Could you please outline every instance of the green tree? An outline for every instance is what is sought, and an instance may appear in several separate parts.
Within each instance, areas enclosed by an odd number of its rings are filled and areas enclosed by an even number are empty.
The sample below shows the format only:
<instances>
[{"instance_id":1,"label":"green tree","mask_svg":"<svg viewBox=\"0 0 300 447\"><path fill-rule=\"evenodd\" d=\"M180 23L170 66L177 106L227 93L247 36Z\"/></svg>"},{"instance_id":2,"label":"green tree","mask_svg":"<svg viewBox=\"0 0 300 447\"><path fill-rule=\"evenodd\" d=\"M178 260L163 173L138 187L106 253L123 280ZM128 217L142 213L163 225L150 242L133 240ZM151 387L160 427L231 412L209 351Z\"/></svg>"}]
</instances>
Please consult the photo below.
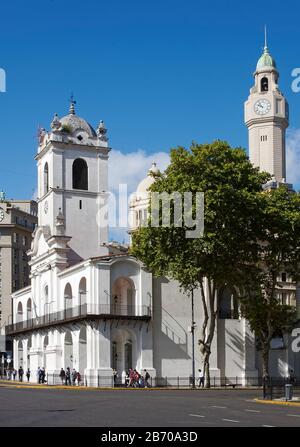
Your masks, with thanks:
<instances>
[{"instance_id":1,"label":"green tree","mask_svg":"<svg viewBox=\"0 0 300 447\"><path fill-rule=\"evenodd\" d=\"M251 328L255 333L262 351L263 375L269 377L269 355L271 339L275 336L281 336L291 329L296 319L296 308L288 305L281 299L281 283L280 278L283 271L295 281L299 281L300 263L300 198L299 193L291 193L284 184L277 189L269 191L261 195L260 206L260 211L257 215L259 226L259 236L261 243L257 245L258 250L256 263L248 266L245 277L244 287L240 297L242 314L249 322Z\"/></svg>"},{"instance_id":2,"label":"green tree","mask_svg":"<svg viewBox=\"0 0 300 447\"><path fill-rule=\"evenodd\" d=\"M165 276L178 280L185 292L199 287L203 313L203 321L200 327L199 345L202 356L207 388L210 387L209 362L218 309L217 290L225 285L238 286L243 279L243 274L246 265L251 265L255 262L257 253L257 222L255 217L262 190L262 185L270 176L259 172L249 161L243 149L239 148L232 149L226 142L216 141L211 144L200 145L193 143L189 150L181 147L171 150L171 162L164 174L160 174L150 188L151 192L183 193L188 191L193 193L204 192L205 196L204 218L205 222L203 237L191 239L186 238L186 226L178 227L174 226L174 205L171 209L171 226L151 227L151 203L149 209L149 226L140 228L133 236L132 254L138 258L157 276ZM195 200L191 211L195 214Z\"/></svg>"}]
</instances>

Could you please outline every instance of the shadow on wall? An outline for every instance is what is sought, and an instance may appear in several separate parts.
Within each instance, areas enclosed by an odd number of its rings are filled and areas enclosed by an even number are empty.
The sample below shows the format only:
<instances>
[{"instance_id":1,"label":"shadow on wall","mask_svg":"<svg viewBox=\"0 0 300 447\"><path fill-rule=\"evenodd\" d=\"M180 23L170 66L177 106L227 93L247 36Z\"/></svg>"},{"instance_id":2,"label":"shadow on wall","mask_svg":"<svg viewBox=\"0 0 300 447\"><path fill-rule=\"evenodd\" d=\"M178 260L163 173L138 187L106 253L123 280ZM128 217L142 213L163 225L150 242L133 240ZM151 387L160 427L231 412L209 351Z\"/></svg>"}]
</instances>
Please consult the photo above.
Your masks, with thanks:
<instances>
[{"instance_id":1,"label":"shadow on wall","mask_svg":"<svg viewBox=\"0 0 300 447\"><path fill-rule=\"evenodd\" d=\"M187 354L187 333L183 327L180 324L166 309L162 308L162 312L161 329L164 334L175 344Z\"/></svg>"},{"instance_id":2,"label":"shadow on wall","mask_svg":"<svg viewBox=\"0 0 300 447\"><path fill-rule=\"evenodd\" d=\"M230 375L241 375L244 368L244 353L245 345L250 347L251 341L248 335L244 338L240 333L240 321L235 319L218 319L218 366L221 371L221 375L226 376L230 371Z\"/></svg>"},{"instance_id":3,"label":"shadow on wall","mask_svg":"<svg viewBox=\"0 0 300 447\"><path fill-rule=\"evenodd\" d=\"M154 326L153 330L154 334L154 364L159 377L162 373L162 364L163 360L184 360L191 359L187 352L188 350L188 335L185 329L162 305L162 286L171 283L167 278L155 278L153 286L153 322Z\"/></svg>"},{"instance_id":4,"label":"shadow on wall","mask_svg":"<svg viewBox=\"0 0 300 447\"><path fill-rule=\"evenodd\" d=\"M76 264L80 263L83 259L72 249L70 249L68 253L68 261L70 266L76 265Z\"/></svg>"}]
</instances>

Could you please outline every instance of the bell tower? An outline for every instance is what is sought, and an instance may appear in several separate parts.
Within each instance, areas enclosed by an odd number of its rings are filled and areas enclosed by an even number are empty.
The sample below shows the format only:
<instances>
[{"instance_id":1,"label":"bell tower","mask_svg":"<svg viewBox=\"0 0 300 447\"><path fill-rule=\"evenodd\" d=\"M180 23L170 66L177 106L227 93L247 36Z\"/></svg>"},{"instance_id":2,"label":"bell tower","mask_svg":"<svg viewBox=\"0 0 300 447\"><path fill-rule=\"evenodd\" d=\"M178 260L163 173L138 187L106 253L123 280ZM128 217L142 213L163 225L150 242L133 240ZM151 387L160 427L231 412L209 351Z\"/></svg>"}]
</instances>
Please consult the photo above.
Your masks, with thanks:
<instances>
[{"instance_id":1,"label":"bell tower","mask_svg":"<svg viewBox=\"0 0 300 447\"><path fill-rule=\"evenodd\" d=\"M39 248L44 252L48 252L50 238L64 235L68 240L68 261L69 265L91 257L106 254L107 250L104 246L108 241L108 224L105 218L105 214L107 195L107 173L108 155L110 150L103 121L100 122L96 131L87 121L75 114L75 102L72 98L69 113L60 119L55 113L49 132L42 128L39 133L39 145L36 157L38 172L38 216L39 228L43 231L47 245L42 249L42 243ZM58 218L61 223L58 231Z\"/></svg>"},{"instance_id":2,"label":"bell tower","mask_svg":"<svg viewBox=\"0 0 300 447\"><path fill-rule=\"evenodd\" d=\"M249 157L254 166L259 167L261 171L265 171L272 175L277 182L285 182L286 174L286 149L285 145L286 135L286 130L289 124L289 111L287 101L279 89L278 81L279 75L275 61L270 54L267 44L267 36L265 30L265 44L263 54L259 59L254 73L255 85L251 88L249 97L245 104L245 123L249 131Z\"/></svg>"}]
</instances>

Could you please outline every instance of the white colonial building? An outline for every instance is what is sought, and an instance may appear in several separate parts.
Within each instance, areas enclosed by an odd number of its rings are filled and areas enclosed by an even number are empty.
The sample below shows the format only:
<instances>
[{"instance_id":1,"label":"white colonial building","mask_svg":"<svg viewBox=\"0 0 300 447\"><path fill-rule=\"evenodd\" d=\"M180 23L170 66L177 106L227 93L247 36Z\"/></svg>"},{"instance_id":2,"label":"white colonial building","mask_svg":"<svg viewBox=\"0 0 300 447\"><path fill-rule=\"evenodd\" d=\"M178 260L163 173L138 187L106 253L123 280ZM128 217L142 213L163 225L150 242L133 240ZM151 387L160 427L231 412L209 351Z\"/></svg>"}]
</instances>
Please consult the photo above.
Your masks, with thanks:
<instances>
[{"instance_id":1,"label":"white colonial building","mask_svg":"<svg viewBox=\"0 0 300 447\"><path fill-rule=\"evenodd\" d=\"M61 119L55 114L50 131L41 130L39 147L36 157L38 172L38 223L30 250L31 286L13 293L13 325L7 327L7 333L14 338L14 366L32 370L31 380L36 381L35 373L39 367L44 367L54 382L61 368L74 368L81 373L87 385L110 385L114 368L123 379L128 368L147 369L153 377L189 377L192 371L191 307L190 298L179 290L179 284L164 278L156 278L122 248L108 242L107 207L109 146L104 125L101 121L96 131L83 119L77 116L72 102L69 114ZM251 160L256 165L274 175L270 188L285 180L285 130L288 124L288 105L278 86L278 70L266 47L255 72L255 84L245 105L245 122L249 129L249 147ZM218 292L220 309L210 363L212 377L240 378L245 384L247 377L257 378L261 373L260 353L256 350L255 338L246 321L240 318L237 305L230 291L225 288ZM287 336L276 345L274 341L271 357L271 374L287 375L289 367L300 373L299 357L291 350L291 339ZM154 180L150 173L158 168L154 164L146 177L140 184L130 203L132 221L131 230L137 228L146 217L148 203L147 190ZM296 305L295 285L282 274L282 301ZM195 320L199 328L202 320L199 294L195 293ZM196 344L196 368L200 367L200 355Z\"/></svg>"}]
</instances>

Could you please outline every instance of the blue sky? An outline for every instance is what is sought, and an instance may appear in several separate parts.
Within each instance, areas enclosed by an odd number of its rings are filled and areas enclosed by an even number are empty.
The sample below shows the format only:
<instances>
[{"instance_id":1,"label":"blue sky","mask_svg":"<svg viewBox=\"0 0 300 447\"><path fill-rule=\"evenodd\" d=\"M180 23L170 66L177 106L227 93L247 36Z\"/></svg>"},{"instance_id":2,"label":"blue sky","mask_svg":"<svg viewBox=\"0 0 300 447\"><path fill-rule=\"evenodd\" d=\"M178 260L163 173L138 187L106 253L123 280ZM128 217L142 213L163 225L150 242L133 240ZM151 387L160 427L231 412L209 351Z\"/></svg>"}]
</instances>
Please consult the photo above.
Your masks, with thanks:
<instances>
[{"instance_id":1,"label":"blue sky","mask_svg":"<svg viewBox=\"0 0 300 447\"><path fill-rule=\"evenodd\" d=\"M149 160L177 145L189 145L191 141L206 142L218 138L228 140L230 144L247 147L247 131L243 123L243 103L252 84L252 74L263 46L263 29L265 22L268 27L270 52L276 60L281 74L280 86L290 102L293 145L297 149L300 138L300 95L291 91L292 69L300 66L300 30L299 25L300 5L293 1L272 1L272 5L255 0L250 2L230 1L163 0L157 1L83 0L11 0L0 5L0 66L7 72L7 93L0 93L0 133L1 137L0 188L5 190L8 198L30 198L35 188L36 172L34 157L37 145L36 136L38 125L48 128L55 111L61 116L67 113L69 95L73 91L77 101L77 113L95 125L103 118L108 128L111 146L124 155L121 170L137 182L146 172L140 166L133 172L129 165L136 152L149 164ZM299 181L296 172L292 180Z\"/></svg>"}]
</instances>

